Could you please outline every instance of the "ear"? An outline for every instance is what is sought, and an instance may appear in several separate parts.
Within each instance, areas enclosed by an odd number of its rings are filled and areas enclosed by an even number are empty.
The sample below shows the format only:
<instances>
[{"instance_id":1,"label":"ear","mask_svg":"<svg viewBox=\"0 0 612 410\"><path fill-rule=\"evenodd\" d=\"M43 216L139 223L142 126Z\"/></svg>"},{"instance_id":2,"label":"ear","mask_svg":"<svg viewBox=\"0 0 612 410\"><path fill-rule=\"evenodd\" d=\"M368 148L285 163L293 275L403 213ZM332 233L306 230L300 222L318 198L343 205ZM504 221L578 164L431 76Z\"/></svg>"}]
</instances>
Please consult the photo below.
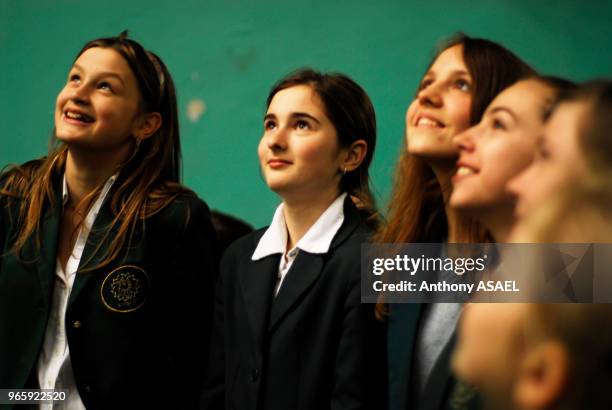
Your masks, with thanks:
<instances>
[{"instance_id":1,"label":"ear","mask_svg":"<svg viewBox=\"0 0 612 410\"><path fill-rule=\"evenodd\" d=\"M569 366L570 360L568 351L559 340L551 340L540 344L527 353L527 356L519 368L513 394L514 399L519 408L548 408L560 400L562 393L566 390L569 377Z\"/></svg>"},{"instance_id":2,"label":"ear","mask_svg":"<svg viewBox=\"0 0 612 410\"><path fill-rule=\"evenodd\" d=\"M340 165L340 173L348 172L352 171L358 168L365 158L367 151L367 144L365 140L361 139L353 142L348 148L343 148L342 161Z\"/></svg>"},{"instance_id":3,"label":"ear","mask_svg":"<svg viewBox=\"0 0 612 410\"><path fill-rule=\"evenodd\" d=\"M144 113L137 122L136 128L132 134L139 140L143 140L148 138L152 136L161 126L162 122L162 118L160 113L156 112Z\"/></svg>"}]
</instances>

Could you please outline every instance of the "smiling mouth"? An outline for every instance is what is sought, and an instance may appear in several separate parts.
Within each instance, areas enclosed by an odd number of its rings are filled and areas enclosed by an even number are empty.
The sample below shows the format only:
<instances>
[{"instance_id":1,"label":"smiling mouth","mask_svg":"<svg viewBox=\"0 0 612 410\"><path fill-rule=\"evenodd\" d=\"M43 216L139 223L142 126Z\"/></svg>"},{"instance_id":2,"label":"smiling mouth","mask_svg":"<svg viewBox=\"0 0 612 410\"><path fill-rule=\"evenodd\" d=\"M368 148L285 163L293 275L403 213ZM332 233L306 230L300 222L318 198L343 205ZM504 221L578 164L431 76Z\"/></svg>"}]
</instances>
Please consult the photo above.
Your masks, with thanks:
<instances>
[{"instance_id":1,"label":"smiling mouth","mask_svg":"<svg viewBox=\"0 0 612 410\"><path fill-rule=\"evenodd\" d=\"M86 123L90 123L94 122L94 118L86 114L67 110L64 114L67 119L83 122Z\"/></svg>"},{"instance_id":2,"label":"smiling mouth","mask_svg":"<svg viewBox=\"0 0 612 410\"><path fill-rule=\"evenodd\" d=\"M455 182L464 178L478 174L478 170L475 169L465 165L460 165L457 169L451 179Z\"/></svg>"},{"instance_id":3,"label":"smiling mouth","mask_svg":"<svg viewBox=\"0 0 612 410\"><path fill-rule=\"evenodd\" d=\"M466 166L461 166L457 168L456 175L461 176L466 176L476 174L477 172L473 169Z\"/></svg>"},{"instance_id":4,"label":"smiling mouth","mask_svg":"<svg viewBox=\"0 0 612 410\"><path fill-rule=\"evenodd\" d=\"M444 124L436 120L429 118L426 117L422 117L418 119L416 123L416 127L429 128L444 128L445 126Z\"/></svg>"}]
</instances>

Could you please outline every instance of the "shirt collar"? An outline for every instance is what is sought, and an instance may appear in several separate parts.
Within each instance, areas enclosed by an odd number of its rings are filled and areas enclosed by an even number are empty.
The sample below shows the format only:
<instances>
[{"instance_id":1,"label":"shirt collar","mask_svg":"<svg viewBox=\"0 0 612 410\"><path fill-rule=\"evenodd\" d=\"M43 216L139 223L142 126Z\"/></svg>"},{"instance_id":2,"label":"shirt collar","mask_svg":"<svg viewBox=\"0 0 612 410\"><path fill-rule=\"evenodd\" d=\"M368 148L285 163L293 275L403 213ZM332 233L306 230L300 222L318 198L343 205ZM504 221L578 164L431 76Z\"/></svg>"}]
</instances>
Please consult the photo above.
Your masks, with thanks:
<instances>
[{"instance_id":1,"label":"shirt collar","mask_svg":"<svg viewBox=\"0 0 612 410\"><path fill-rule=\"evenodd\" d=\"M69 192L67 186L66 177L64 172L62 180L62 204L65 205L68 203L69 199Z\"/></svg>"},{"instance_id":2,"label":"shirt collar","mask_svg":"<svg viewBox=\"0 0 612 410\"><path fill-rule=\"evenodd\" d=\"M106 182L100 193L99 197L103 201L108 193L108 192L117 178L118 172L109 177ZM66 205L70 198L70 194L67 185L66 176L64 172L62 179L62 205Z\"/></svg>"},{"instance_id":3,"label":"shirt collar","mask_svg":"<svg viewBox=\"0 0 612 410\"><path fill-rule=\"evenodd\" d=\"M311 253L319 254L328 252L334 237L344 221L344 210L343 205L347 194L343 193L324 211L301 239L296 243L296 248ZM273 254L284 254L286 250L287 238L287 229L283 211L284 205L282 202L276 209L272 222L259 241L258 245L253 254L251 259L255 261Z\"/></svg>"}]
</instances>

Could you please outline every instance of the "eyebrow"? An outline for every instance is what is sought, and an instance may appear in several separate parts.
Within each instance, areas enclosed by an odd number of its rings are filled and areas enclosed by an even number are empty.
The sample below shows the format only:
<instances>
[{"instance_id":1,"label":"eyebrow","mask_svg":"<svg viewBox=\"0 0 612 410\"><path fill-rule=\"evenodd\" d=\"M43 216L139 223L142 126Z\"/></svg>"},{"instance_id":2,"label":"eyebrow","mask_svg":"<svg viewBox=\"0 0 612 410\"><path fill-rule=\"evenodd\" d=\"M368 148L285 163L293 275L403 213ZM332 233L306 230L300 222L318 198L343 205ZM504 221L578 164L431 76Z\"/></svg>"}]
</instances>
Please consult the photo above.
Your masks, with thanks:
<instances>
[{"instance_id":1,"label":"eyebrow","mask_svg":"<svg viewBox=\"0 0 612 410\"><path fill-rule=\"evenodd\" d=\"M501 106L503 107L495 107L490 110L489 113L492 114L500 112L504 112L511 116L512 118L515 122L519 122L518 117L508 108Z\"/></svg>"},{"instance_id":2,"label":"eyebrow","mask_svg":"<svg viewBox=\"0 0 612 410\"><path fill-rule=\"evenodd\" d=\"M317 118L307 113L301 112L295 112L290 114L290 118L295 119L303 118L307 118L319 124L321 123ZM269 113L264 116L264 121L270 119L277 119L276 115L272 113Z\"/></svg>"},{"instance_id":3,"label":"eyebrow","mask_svg":"<svg viewBox=\"0 0 612 410\"><path fill-rule=\"evenodd\" d=\"M468 71L464 70L454 70L450 72L450 76L465 75L470 76L470 74ZM435 71L430 70L426 73L425 73L424 77L431 76L435 76Z\"/></svg>"},{"instance_id":4,"label":"eyebrow","mask_svg":"<svg viewBox=\"0 0 612 410\"><path fill-rule=\"evenodd\" d=\"M126 85L125 84L123 80L119 74L112 72L101 72L96 74L99 77L111 77L115 78L119 81L120 81L122 85ZM80 71L85 71L82 67L77 64L75 64L72 69L76 69Z\"/></svg>"}]
</instances>

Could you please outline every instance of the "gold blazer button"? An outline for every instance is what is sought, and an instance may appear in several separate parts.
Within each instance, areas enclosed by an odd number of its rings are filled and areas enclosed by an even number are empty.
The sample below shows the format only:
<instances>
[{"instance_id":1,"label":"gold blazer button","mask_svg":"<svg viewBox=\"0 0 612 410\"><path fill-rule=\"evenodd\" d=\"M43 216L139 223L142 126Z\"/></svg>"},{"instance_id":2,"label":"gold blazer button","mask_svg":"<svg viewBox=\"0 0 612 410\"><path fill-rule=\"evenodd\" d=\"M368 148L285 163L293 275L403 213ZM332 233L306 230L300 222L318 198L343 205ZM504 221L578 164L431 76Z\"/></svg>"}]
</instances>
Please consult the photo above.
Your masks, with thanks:
<instances>
[{"instance_id":1,"label":"gold blazer button","mask_svg":"<svg viewBox=\"0 0 612 410\"><path fill-rule=\"evenodd\" d=\"M76 329L80 328L82 324L81 323L81 322L77 320L78 321L74 321L73 323L73 327Z\"/></svg>"}]
</instances>

